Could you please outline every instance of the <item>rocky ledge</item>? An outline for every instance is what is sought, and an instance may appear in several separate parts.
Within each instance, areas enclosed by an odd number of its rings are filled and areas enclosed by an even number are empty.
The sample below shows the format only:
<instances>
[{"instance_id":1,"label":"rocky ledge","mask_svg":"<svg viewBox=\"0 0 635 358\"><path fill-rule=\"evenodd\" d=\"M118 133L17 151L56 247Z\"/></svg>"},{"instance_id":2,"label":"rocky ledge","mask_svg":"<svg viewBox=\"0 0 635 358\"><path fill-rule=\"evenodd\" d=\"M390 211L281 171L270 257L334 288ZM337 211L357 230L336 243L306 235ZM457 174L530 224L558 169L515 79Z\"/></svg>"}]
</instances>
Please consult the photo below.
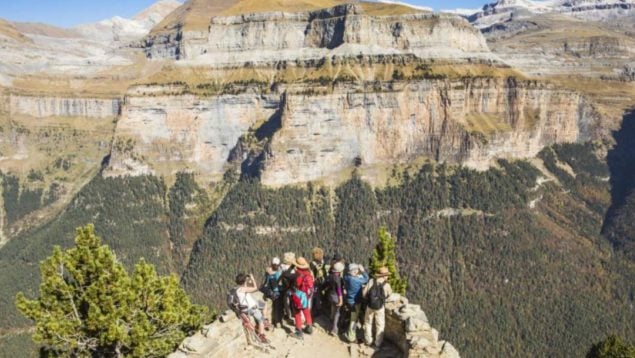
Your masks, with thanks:
<instances>
[{"instance_id":1,"label":"rocky ledge","mask_svg":"<svg viewBox=\"0 0 635 358\"><path fill-rule=\"evenodd\" d=\"M394 293L386 304L386 338L398 351L388 349L376 351L356 344L348 344L334 337L330 337L320 328L316 329L313 335L305 337L302 342L282 334L269 334L274 351L260 351L248 346L241 323L231 311L224 312L217 320L194 335L185 339L176 352L167 357L172 358L203 357L228 358L237 356L246 357L295 356L296 352L305 357L316 357L327 356L336 358L353 357L380 357L459 358L459 353L450 343L439 339L439 332L431 327L424 312L419 305L410 304L407 298Z\"/></svg>"}]
</instances>

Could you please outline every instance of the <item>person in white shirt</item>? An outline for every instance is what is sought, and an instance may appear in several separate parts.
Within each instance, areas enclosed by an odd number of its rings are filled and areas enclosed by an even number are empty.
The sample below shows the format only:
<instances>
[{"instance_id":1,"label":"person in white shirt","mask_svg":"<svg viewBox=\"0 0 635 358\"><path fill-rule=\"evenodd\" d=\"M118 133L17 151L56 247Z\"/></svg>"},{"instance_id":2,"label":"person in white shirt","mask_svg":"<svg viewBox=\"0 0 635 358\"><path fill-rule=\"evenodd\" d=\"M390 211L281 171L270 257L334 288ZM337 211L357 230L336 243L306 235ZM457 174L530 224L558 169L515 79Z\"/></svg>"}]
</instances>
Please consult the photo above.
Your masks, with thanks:
<instances>
[{"instance_id":1,"label":"person in white shirt","mask_svg":"<svg viewBox=\"0 0 635 358\"><path fill-rule=\"evenodd\" d=\"M249 275L243 273L238 274L235 281L238 286L236 290L236 294L240 305L245 307L248 314L253 317L257 324L257 332L261 339L266 340L264 332L265 330L265 320L266 314L265 310L266 306L265 302L257 299L253 297L252 293L260 291L252 274Z\"/></svg>"}]
</instances>

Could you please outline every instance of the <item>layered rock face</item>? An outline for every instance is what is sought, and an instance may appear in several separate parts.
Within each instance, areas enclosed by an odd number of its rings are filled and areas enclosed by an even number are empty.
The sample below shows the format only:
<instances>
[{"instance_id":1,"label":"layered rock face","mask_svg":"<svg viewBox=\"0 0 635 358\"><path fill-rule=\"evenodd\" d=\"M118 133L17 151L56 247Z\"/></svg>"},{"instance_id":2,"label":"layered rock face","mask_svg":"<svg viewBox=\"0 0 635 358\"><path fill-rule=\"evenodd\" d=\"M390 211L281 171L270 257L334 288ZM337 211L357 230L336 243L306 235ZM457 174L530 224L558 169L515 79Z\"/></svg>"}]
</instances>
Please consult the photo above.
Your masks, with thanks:
<instances>
[{"instance_id":1,"label":"layered rock face","mask_svg":"<svg viewBox=\"0 0 635 358\"><path fill-rule=\"evenodd\" d=\"M469 16L469 20L477 26L483 28L494 24L511 20L518 17L527 16L531 14L561 14L585 20L598 21L611 21L630 16L635 16L635 3L631 0L570 0L548 1L516 0L498 0L500 1L484 5L482 10Z\"/></svg>"},{"instance_id":2,"label":"layered rock face","mask_svg":"<svg viewBox=\"0 0 635 358\"><path fill-rule=\"evenodd\" d=\"M408 162L422 156L438 161L461 163L478 168L487 168L495 158L505 157L516 158L533 157L546 145L587 139L591 137L594 117L579 95L525 83L490 80L467 80L463 81L421 81L413 83L400 83L385 91L373 92L359 88L341 87L331 94L314 96L288 95L282 115L282 127L273 137L262 175L263 183L270 185L283 185L290 182L305 182L329 177L356 164L364 166L389 165Z\"/></svg>"},{"instance_id":3,"label":"layered rock face","mask_svg":"<svg viewBox=\"0 0 635 358\"><path fill-rule=\"evenodd\" d=\"M145 41L146 52L149 57L194 60L210 65L234 65L249 62L265 63L284 60L315 59L330 55L340 55L409 53L432 58L491 58L484 38L464 20L451 15L427 13L417 13L398 15L374 15L361 5L349 4L322 10L296 13L271 12L212 18L207 32L203 31L180 31L153 35Z\"/></svg>"},{"instance_id":4,"label":"layered rock face","mask_svg":"<svg viewBox=\"0 0 635 358\"><path fill-rule=\"evenodd\" d=\"M120 113L121 100L117 98L112 99L59 97L39 96L28 96L11 94L9 97L9 111L10 115L29 115L37 118L52 117L75 117L98 118L115 117Z\"/></svg>"},{"instance_id":5,"label":"layered rock face","mask_svg":"<svg viewBox=\"0 0 635 358\"><path fill-rule=\"evenodd\" d=\"M267 141L260 156L259 174L264 184L274 186L318 180L332 177L355 166L389 166L423 157L438 161L461 163L478 168L487 168L494 159L502 157L517 158L532 157L545 146L555 143L585 140L598 136L596 118L581 96L572 92L533 83L499 79L473 79L469 80L423 80L408 82L399 81L368 85L351 83L337 85L325 93L313 92L305 85L292 85L267 95L247 92L235 95L221 95L203 98L188 94L177 96L128 96L116 130L108 175L162 173L166 170L193 170L208 178L219 178L225 170L232 151L249 131L268 126Z\"/></svg>"},{"instance_id":6,"label":"layered rock face","mask_svg":"<svg viewBox=\"0 0 635 358\"><path fill-rule=\"evenodd\" d=\"M169 175L173 174L170 170L163 172L161 168L172 168L177 171L191 169L211 179L218 179L222 174L231 150L235 147L240 136L257 122L269 118L279 106L279 96L263 96L250 94L224 95L207 98L198 98L192 95L174 96L128 96L121 117L118 122L109 167L105 175L117 175L130 174L137 175L157 172Z\"/></svg>"}]
</instances>

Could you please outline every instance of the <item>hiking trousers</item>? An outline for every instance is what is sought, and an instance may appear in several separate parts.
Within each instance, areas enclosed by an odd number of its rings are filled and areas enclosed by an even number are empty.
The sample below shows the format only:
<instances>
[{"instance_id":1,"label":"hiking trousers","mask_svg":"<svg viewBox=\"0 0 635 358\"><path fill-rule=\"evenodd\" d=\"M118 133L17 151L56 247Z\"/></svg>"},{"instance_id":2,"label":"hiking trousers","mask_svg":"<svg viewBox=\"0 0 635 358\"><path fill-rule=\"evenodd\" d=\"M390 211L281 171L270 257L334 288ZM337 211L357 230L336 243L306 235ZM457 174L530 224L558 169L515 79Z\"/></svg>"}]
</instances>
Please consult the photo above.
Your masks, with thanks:
<instances>
[{"instance_id":1,"label":"hiking trousers","mask_svg":"<svg viewBox=\"0 0 635 358\"><path fill-rule=\"evenodd\" d=\"M335 303L331 303L331 312L330 316L332 323L331 332L335 335L337 335L339 330L338 326L339 324L339 320L342 306L339 306Z\"/></svg>"},{"instance_id":2,"label":"hiking trousers","mask_svg":"<svg viewBox=\"0 0 635 358\"><path fill-rule=\"evenodd\" d=\"M369 345L373 344L373 322L374 320L375 334L375 338L374 343L376 347L380 347L382 343L384 338L385 322L385 306L378 310L374 310L368 307L367 306L364 321L364 335L365 343Z\"/></svg>"},{"instance_id":3,"label":"hiking trousers","mask_svg":"<svg viewBox=\"0 0 635 358\"><path fill-rule=\"evenodd\" d=\"M346 334L346 338L349 342L353 342L357 341L357 333L356 329L357 325L357 321L359 320L361 308L361 304L356 304L350 307L350 320L348 330Z\"/></svg>"},{"instance_id":4,"label":"hiking trousers","mask_svg":"<svg viewBox=\"0 0 635 358\"><path fill-rule=\"evenodd\" d=\"M283 320L284 300L284 296L281 294L276 298L272 300L272 321L271 323L275 325L280 324L282 324Z\"/></svg>"},{"instance_id":5,"label":"hiking trousers","mask_svg":"<svg viewBox=\"0 0 635 358\"><path fill-rule=\"evenodd\" d=\"M298 309L294 308L293 310L294 314L295 326L296 330L301 331L303 327L303 322L302 317L303 315L306 323L306 326L312 326L313 322L312 321L311 311L310 307L308 307L303 309Z\"/></svg>"}]
</instances>

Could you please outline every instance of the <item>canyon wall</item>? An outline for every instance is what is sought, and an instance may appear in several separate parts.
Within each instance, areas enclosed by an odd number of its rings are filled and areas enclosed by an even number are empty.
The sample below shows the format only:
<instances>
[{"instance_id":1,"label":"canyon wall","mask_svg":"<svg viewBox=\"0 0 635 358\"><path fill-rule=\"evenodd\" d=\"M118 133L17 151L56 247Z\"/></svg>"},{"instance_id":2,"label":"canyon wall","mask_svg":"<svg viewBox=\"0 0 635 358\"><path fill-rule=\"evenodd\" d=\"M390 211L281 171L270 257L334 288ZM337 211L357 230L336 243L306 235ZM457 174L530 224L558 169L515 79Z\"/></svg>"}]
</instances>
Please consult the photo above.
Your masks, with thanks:
<instances>
[{"instance_id":1,"label":"canyon wall","mask_svg":"<svg viewBox=\"0 0 635 358\"><path fill-rule=\"evenodd\" d=\"M434 161L458 163L481 169L487 168L498 158L525 158L535 156L543 147L556 143L582 141L598 137L597 119L592 109L579 94L534 82L488 78L474 78L461 80L438 80L396 81L370 84L340 83L331 88L303 85L280 86L279 90L263 95L248 90L241 94L200 97L189 94L170 96L128 96L116 129L108 175L159 173L166 174L181 170L191 170L212 179L221 177L229 160L246 160L249 153L240 139L249 133L260 132L260 140L265 142L251 158L258 157L258 174L266 185L277 186L331 178L355 166L370 167L391 166L424 157ZM240 154L230 159L231 152Z\"/></svg>"},{"instance_id":2,"label":"canyon wall","mask_svg":"<svg viewBox=\"0 0 635 358\"><path fill-rule=\"evenodd\" d=\"M190 170L197 172L212 180L217 179L223 174L230 152L236 145L240 136L256 123L267 119L277 110L279 103L279 96L256 95L252 93L235 95L223 95L201 98L192 95L170 96L161 95L151 96L128 96L117 125L109 166L105 174L109 176L129 174L136 175L155 173L170 175L177 171Z\"/></svg>"},{"instance_id":3,"label":"canyon wall","mask_svg":"<svg viewBox=\"0 0 635 358\"><path fill-rule=\"evenodd\" d=\"M232 65L248 62L266 63L284 60L306 59L316 59L335 54L340 55L408 53L430 58L491 58L486 42L479 32L461 18L447 14L417 13L398 15L374 15L361 5L349 4L311 12L290 13L278 12L247 14L238 16L215 17L211 19L208 31L183 31L178 28L175 32L152 35L146 39L144 46L147 54L150 58L194 59L207 65ZM339 49L334 54L332 49Z\"/></svg>"},{"instance_id":4,"label":"canyon wall","mask_svg":"<svg viewBox=\"0 0 635 358\"><path fill-rule=\"evenodd\" d=\"M98 118L115 117L120 113L121 100L116 98L111 99L70 97L32 96L12 94L9 97L9 113L12 115L26 115L38 118L51 117L79 117Z\"/></svg>"}]
</instances>

